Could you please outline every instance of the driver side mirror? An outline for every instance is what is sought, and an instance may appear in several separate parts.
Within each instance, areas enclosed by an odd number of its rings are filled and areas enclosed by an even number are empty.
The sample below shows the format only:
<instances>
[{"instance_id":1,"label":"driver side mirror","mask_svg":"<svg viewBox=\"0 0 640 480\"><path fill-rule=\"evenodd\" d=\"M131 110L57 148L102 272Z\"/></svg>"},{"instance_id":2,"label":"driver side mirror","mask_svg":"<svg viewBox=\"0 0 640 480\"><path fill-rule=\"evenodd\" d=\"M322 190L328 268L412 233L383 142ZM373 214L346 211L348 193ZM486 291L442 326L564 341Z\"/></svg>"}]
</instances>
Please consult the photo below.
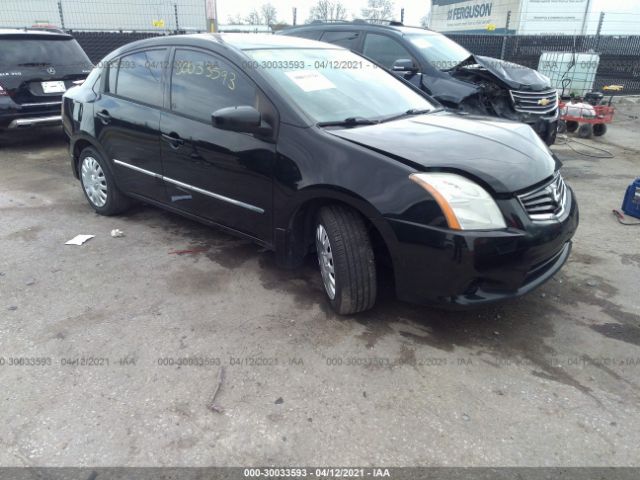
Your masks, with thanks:
<instances>
[{"instance_id":1,"label":"driver side mirror","mask_svg":"<svg viewBox=\"0 0 640 480\"><path fill-rule=\"evenodd\" d=\"M251 106L237 106L235 107L229 107L220 109L213 112L211 117L213 126L218 129L243 133L257 134L263 136L268 136L272 133L272 129L266 122L262 121L260 112Z\"/></svg>"},{"instance_id":2,"label":"driver side mirror","mask_svg":"<svg viewBox=\"0 0 640 480\"><path fill-rule=\"evenodd\" d=\"M418 68L411 59L397 59L394 63L392 69L395 72L417 72Z\"/></svg>"}]
</instances>

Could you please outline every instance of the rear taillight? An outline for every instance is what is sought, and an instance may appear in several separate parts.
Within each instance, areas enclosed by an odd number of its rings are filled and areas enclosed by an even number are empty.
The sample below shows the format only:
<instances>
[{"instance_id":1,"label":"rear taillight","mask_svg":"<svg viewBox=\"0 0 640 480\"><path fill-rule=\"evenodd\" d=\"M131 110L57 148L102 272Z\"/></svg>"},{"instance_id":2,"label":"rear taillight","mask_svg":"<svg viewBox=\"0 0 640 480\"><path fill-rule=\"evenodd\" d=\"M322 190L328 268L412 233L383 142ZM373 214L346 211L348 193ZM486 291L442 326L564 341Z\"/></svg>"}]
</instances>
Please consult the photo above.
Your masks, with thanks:
<instances>
[{"instance_id":1,"label":"rear taillight","mask_svg":"<svg viewBox=\"0 0 640 480\"><path fill-rule=\"evenodd\" d=\"M2 85L0 83L0 96L8 96L8 92L4 89Z\"/></svg>"}]
</instances>

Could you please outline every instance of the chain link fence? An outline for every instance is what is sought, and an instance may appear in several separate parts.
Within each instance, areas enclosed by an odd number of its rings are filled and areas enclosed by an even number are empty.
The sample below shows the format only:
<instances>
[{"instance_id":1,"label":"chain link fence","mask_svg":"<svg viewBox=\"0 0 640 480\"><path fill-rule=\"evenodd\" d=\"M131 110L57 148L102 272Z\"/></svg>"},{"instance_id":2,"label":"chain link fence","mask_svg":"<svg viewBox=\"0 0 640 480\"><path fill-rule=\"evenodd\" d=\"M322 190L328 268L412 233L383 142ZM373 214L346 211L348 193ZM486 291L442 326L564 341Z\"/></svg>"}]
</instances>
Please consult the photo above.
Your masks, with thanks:
<instances>
[{"instance_id":1,"label":"chain link fence","mask_svg":"<svg viewBox=\"0 0 640 480\"><path fill-rule=\"evenodd\" d=\"M599 90L608 85L620 85L624 87L620 94L640 94L640 36L586 35L575 36L569 35L500 35L478 34L448 34L447 36L475 54L502 59L536 69L538 68L541 53L548 52L585 53L596 52L600 57L593 88ZM573 71L560 72L571 76Z\"/></svg>"},{"instance_id":2,"label":"chain link fence","mask_svg":"<svg viewBox=\"0 0 640 480\"><path fill-rule=\"evenodd\" d=\"M100 31L165 33L183 31L192 32L207 31L206 0L138 0L127 2L123 0L2 0L0 8L0 27L17 28L31 27L37 25L45 25L69 31Z\"/></svg>"},{"instance_id":3,"label":"chain link fence","mask_svg":"<svg viewBox=\"0 0 640 480\"><path fill-rule=\"evenodd\" d=\"M123 0L0 0L0 27L19 28L45 25L66 30L74 35L93 62L98 62L109 52L127 43L152 36L189 32L203 32L208 30L207 9L207 0L138 0L127 2ZM500 33L446 34L475 54L503 59L537 69L542 52L593 52L601 54L594 85L595 90L611 84L624 85L623 94L640 94L640 35L602 35L610 22L621 22L619 14L606 14L589 21L597 21L594 35L520 35ZM638 22L640 18L631 15L626 22ZM504 31L509 32L509 15Z\"/></svg>"}]
</instances>

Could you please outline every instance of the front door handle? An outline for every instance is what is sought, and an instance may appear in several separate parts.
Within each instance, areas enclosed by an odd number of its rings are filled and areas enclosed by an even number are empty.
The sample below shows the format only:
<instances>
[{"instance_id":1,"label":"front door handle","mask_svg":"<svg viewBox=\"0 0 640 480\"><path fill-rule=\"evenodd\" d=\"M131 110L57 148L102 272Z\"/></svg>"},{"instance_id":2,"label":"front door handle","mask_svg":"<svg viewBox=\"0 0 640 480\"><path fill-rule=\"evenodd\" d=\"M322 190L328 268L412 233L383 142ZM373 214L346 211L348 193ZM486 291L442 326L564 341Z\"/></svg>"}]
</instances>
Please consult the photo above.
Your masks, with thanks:
<instances>
[{"instance_id":1,"label":"front door handle","mask_svg":"<svg viewBox=\"0 0 640 480\"><path fill-rule=\"evenodd\" d=\"M104 125L110 124L111 118L107 110L103 110L96 113L96 114L103 124Z\"/></svg>"},{"instance_id":2,"label":"front door handle","mask_svg":"<svg viewBox=\"0 0 640 480\"><path fill-rule=\"evenodd\" d=\"M177 133L173 132L169 134L162 134L162 138L169 143L170 146L175 149L179 148L180 146L184 144L184 140L180 138L180 137Z\"/></svg>"}]
</instances>

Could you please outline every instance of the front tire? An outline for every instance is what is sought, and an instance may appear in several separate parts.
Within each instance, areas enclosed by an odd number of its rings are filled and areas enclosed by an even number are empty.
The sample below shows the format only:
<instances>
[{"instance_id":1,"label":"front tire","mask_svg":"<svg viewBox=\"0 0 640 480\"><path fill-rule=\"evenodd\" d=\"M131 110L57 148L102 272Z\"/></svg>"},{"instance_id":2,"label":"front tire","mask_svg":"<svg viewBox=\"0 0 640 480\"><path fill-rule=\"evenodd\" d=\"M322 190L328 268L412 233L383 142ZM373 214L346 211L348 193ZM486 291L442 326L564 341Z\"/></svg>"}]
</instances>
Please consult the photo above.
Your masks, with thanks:
<instances>
[{"instance_id":1,"label":"front tire","mask_svg":"<svg viewBox=\"0 0 640 480\"><path fill-rule=\"evenodd\" d=\"M564 120L560 120L558 123L557 132L559 134L565 134L567 131L567 124Z\"/></svg>"},{"instance_id":2,"label":"front tire","mask_svg":"<svg viewBox=\"0 0 640 480\"><path fill-rule=\"evenodd\" d=\"M566 121L566 127L568 132L571 133L575 132L579 127L579 123L575 121Z\"/></svg>"},{"instance_id":3,"label":"front tire","mask_svg":"<svg viewBox=\"0 0 640 480\"><path fill-rule=\"evenodd\" d=\"M81 152L78 162L78 171L84 194L89 204L98 214L108 216L119 214L127 209L130 205L130 201L116 186L114 178L105 161L98 151L91 147L87 147Z\"/></svg>"},{"instance_id":4,"label":"front tire","mask_svg":"<svg viewBox=\"0 0 640 480\"><path fill-rule=\"evenodd\" d=\"M361 312L372 308L375 302L377 292L376 269L374 255L369 235L362 217L354 210L337 205L322 208L317 217L315 233L316 249L325 291L333 309L339 314L346 315Z\"/></svg>"}]
</instances>

